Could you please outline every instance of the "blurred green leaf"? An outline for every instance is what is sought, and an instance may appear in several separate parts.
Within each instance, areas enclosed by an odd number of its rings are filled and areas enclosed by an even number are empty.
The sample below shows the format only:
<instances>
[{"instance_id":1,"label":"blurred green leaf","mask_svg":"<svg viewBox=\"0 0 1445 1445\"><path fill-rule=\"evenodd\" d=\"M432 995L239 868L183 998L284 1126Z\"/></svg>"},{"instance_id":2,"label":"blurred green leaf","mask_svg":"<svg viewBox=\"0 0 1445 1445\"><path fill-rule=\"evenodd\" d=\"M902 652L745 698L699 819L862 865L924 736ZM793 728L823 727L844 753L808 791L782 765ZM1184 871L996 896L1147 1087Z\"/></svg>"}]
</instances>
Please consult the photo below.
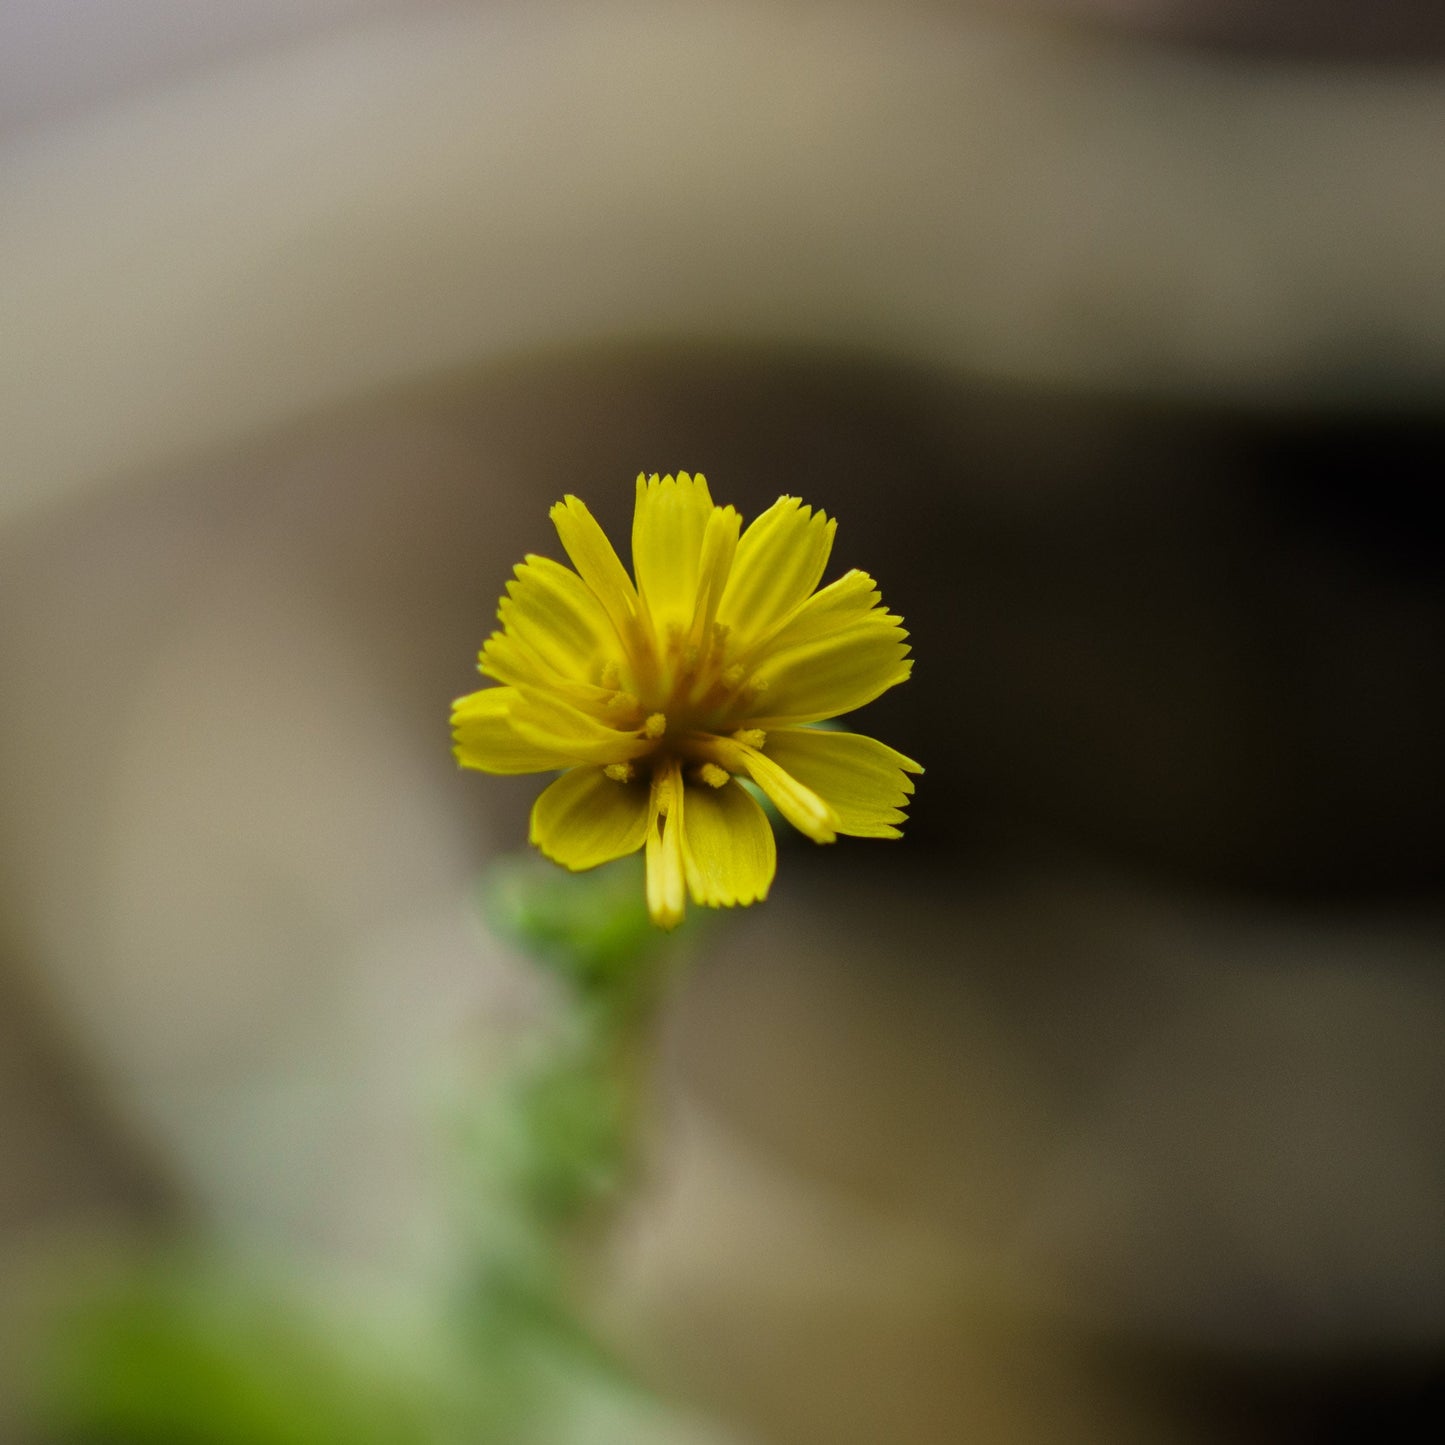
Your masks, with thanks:
<instances>
[{"instance_id":1,"label":"blurred green leaf","mask_svg":"<svg viewBox=\"0 0 1445 1445\"><path fill-rule=\"evenodd\" d=\"M482 883L488 921L563 982L558 1010L523 1047L508 1074L468 1093L455 1112L449 1146L459 1198L447 1268L394 1294L358 1293L338 1275L305 1270L294 1260L263 1268L218 1250L185 1257L136 1257L87 1283L56 1336L42 1390L48 1438L66 1445L557 1445L568 1440L638 1441L666 1412L627 1379L578 1320L571 1295L573 1253L582 1227L617 1197L629 1176L655 1007L673 940L650 926L639 858L574 876L531 856L496 863Z\"/></svg>"},{"instance_id":2,"label":"blurred green leaf","mask_svg":"<svg viewBox=\"0 0 1445 1445\"><path fill-rule=\"evenodd\" d=\"M459 1369L453 1346L413 1312L356 1300L336 1281L305 1282L272 1270L210 1258L136 1259L95 1286L58 1321L49 1350L40 1412L53 1438L123 1445L400 1445L441 1445L501 1438L510 1405L504 1381L480 1381L472 1368Z\"/></svg>"},{"instance_id":3,"label":"blurred green leaf","mask_svg":"<svg viewBox=\"0 0 1445 1445\"><path fill-rule=\"evenodd\" d=\"M581 874L569 873L532 853L496 860L484 876L481 897L483 915L492 928L585 993L630 996L642 980L650 978L670 940L651 925L646 909L642 857L630 857Z\"/></svg>"}]
</instances>

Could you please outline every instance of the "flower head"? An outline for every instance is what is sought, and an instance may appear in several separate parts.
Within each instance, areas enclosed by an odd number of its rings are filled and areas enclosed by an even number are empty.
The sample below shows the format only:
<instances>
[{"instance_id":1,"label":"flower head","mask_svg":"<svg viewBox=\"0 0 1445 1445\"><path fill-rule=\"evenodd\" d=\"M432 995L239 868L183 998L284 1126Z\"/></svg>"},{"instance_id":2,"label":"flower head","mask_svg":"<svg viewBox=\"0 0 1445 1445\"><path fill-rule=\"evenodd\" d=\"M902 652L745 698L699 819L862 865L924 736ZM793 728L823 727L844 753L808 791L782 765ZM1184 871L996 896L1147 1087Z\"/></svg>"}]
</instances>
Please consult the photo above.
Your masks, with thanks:
<instances>
[{"instance_id":1,"label":"flower head","mask_svg":"<svg viewBox=\"0 0 1445 1445\"><path fill-rule=\"evenodd\" d=\"M684 916L686 897L708 907L748 904L765 898L776 868L774 837L764 811L737 779L750 778L793 826L821 844L838 836L897 837L918 764L869 737L809 726L861 707L910 675L902 620L884 610L874 580L856 569L818 591L837 524L791 497L782 497L743 530L737 510L714 505L702 475L638 476L630 577L601 528L581 501L569 495L550 514L575 570L534 554L517 566L498 610L500 625L481 650L480 671L499 684L457 699L451 716L458 763L500 775L565 769L538 797L532 813L530 839L545 855L569 869L584 870L645 848L647 902L654 924L673 928Z\"/></svg>"}]
</instances>

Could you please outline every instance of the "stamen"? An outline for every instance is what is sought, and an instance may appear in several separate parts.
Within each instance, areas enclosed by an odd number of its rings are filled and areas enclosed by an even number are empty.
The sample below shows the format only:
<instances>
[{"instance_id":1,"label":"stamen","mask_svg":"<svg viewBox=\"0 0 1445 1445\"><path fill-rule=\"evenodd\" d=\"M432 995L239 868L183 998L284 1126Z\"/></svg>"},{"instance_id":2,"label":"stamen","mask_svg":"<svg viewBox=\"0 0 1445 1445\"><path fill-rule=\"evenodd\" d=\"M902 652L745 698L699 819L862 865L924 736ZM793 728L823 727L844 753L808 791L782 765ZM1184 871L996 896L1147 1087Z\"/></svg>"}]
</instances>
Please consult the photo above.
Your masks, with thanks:
<instances>
[{"instance_id":1,"label":"stamen","mask_svg":"<svg viewBox=\"0 0 1445 1445\"><path fill-rule=\"evenodd\" d=\"M665 714L661 712L655 712L647 717L644 728L647 738L654 740L660 739L666 731L667 721Z\"/></svg>"},{"instance_id":2,"label":"stamen","mask_svg":"<svg viewBox=\"0 0 1445 1445\"><path fill-rule=\"evenodd\" d=\"M631 782L636 776L636 769L630 761L608 763L603 770L605 775L610 779L619 783Z\"/></svg>"},{"instance_id":3,"label":"stamen","mask_svg":"<svg viewBox=\"0 0 1445 1445\"><path fill-rule=\"evenodd\" d=\"M697 770L696 775L699 781L715 789L723 787L730 779L730 775L726 770L714 763L706 762Z\"/></svg>"},{"instance_id":4,"label":"stamen","mask_svg":"<svg viewBox=\"0 0 1445 1445\"><path fill-rule=\"evenodd\" d=\"M732 734L733 740L745 746L758 750L763 750L767 734L761 729L741 729Z\"/></svg>"},{"instance_id":5,"label":"stamen","mask_svg":"<svg viewBox=\"0 0 1445 1445\"><path fill-rule=\"evenodd\" d=\"M723 671L722 678L724 686L730 691L736 692L741 686L746 676L746 670L742 664L734 664Z\"/></svg>"},{"instance_id":6,"label":"stamen","mask_svg":"<svg viewBox=\"0 0 1445 1445\"><path fill-rule=\"evenodd\" d=\"M619 689L621 682L620 666L616 660L609 659L604 665L601 672L599 683L601 687L609 689Z\"/></svg>"}]
</instances>

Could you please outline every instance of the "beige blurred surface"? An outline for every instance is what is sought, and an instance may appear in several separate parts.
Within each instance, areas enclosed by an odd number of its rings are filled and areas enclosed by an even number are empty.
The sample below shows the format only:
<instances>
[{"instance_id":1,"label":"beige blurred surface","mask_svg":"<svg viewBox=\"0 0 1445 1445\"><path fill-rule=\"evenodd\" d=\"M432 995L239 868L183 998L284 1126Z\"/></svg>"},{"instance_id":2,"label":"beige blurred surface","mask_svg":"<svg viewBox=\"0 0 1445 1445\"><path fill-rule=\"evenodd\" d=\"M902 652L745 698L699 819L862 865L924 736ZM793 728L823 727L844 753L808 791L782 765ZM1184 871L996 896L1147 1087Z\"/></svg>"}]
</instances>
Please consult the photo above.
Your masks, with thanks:
<instances>
[{"instance_id":1,"label":"beige blurred surface","mask_svg":"<svg viewBox=\"0 0 1445 1445\"><path fill-rule=\"evenodd\" d=\"M957 879L951 904L939 878L898 866L884 879L854 863L845 897L820 869L727 937L680 1002L672 1034L671 1094L653 1181L619 1240L612 1325L664 1379L788 1442L1231 1439L1226 1388L1193 1418L1148 1385L1129 1355L1183 1361L1203 1379L1254 1358L1288 1368L1358 1349L1428 1351L1445 1339L1445 1219L1434 1127L1445 1084L1436 1046L1445 1012L1436 972L1445 941L1439 912L1364 914L1341 926L1296 913L1150 890L1064 862Z\"/></svg>"},{"instance_id":2,"label":"beige blurred surface","mask_svg":"<svg viewBox=\"0 0 1445 1445\"><path fill-rule=\"evenodd\" d=\"M1052 384L1281 401L1366 392L1408 399L1432 392L1445 372L1437 238L1445 222L1436 137L1445 118L1445 93L1434 70L1276 64L1133 44L1124 33L1053 27L1040 17L940 5L559 3L397 9L223 60L0 140L0 309L5 317L0 424L7 439L0 503L7 511L145 470L417 374L513 353L611 338L694 336L866 346L897 357Z\"/></svg>"}]
</instances>

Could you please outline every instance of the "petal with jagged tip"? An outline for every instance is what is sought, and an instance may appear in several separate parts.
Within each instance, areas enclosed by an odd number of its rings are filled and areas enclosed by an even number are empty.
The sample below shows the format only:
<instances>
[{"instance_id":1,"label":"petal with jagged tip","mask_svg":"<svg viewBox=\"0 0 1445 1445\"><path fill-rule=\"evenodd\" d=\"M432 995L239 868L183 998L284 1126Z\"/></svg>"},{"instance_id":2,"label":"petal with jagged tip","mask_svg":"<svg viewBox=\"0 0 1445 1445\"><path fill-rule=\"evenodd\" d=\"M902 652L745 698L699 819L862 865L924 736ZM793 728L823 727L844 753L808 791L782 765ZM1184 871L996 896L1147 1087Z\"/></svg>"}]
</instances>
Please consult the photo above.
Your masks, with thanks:
<instances>
[{"instance_id":1,"label":"petal with jagged tip","mask_svg":"<svg viewBox=\"0 0 1445 1445\"><path fill-rule=\"evenodd\" d=\"M817 843L835 842L838 819L830 806L812 790L797 780L757 748L729 738L711 738L699 750L730 772L745 773L758 785L787 821Z\"/></svg>"},{"instance_id":2,"label":"petal with jagged tip","mask_svg":"<svg viewBox=\"0 0 1445 1445\"><path fill-rule=\"evenodd\" d=\"M767 733L765 754L797 781L824 799L838 817L837 831L859 837L900 837L897 825L905 820L904 811L915 786L908 774L923 772L921 765L871 737L826 729L782 729Z\"/></svg>"},{"instance_id":3,"label":"petal with jagged tip","mask_svg":"<svg viewBox=\"0 0 1445 1445\"><path fill-rule=\"evenodd\" d=\"M618 694L615 689L576 681L560 676L545 664L512 633L496 632L486 641L480 654L479 669L484 675L509 686L551 692L573 705L604 720L617 721Z\"/></svg>"},{"instance_id":4,"label":"petal with jagged tip","mask_svg":"<svg viewBox=\"0 0 1445 1445\"><path fill-rule=\"evenodd\" d=\"M548 750L572 763L592 762L602 764L628 761L651 750L654 743L637 732L614 729L556 697L531 688L517 688L517 697L510 710L510 722L517 735L538 749Z\"/></svg>"},{"instance_id":5,"label":"petal with jagged tip","mask_svg":"<svg viewBox=\"0 0 1445 1445\"><path fill-rule=\"evenodd\" d=\"M623 653L618 633L596 595L576 573L549 558L532 555L516 568L513 580L508 583L498 614L502 627L558 677L584 682L594 682L606 661L618 661Z\"/></svg>"},{"instance_id":6,"label":"petal with jagged tip","mask_svg":"<svg viewBox=\"0 0 1445 1445\"><path fill-rule=\"evenodd\" d=\"M865 572L854 569L804 600L766 642L768 653L780 652L814 641L861 621L881 608L881 595L874 579Z\"/></svg>"},{"instance_id":7,"label":"petal with jagged tip","mask_svg":"<svg viewBox=\"0 0 1445 1445\"><path fill-rule=\"evenodd\" d=\"M606 534L580 499L570 494L551 509L550 515L563 546L581 578L596 596L613 623L620 637L628 638L637 612L637 594L633 583Z\"/></svg>"},{"instance_id":8,"label":"petal with jagged tip","mask_svg":"<svg viewBox=\"0 0 1445 1445\"><path fill-rule=\"evenodd\" d=\"M718 621L729 627L741 645L770 634L809 596L820 581L831 550L837 523L793 497L784 496L753 520L740 539L729 582L718 609Z\"/></svg>"},{"instance_id":9,"label":"petal with jagged tip","mask_svg":"<svg viewBox=\"0 0 1445 1445\"><path fill-rule=\"evenodd\" d=\"M775 654L768 650L753 673L753 683L762 687L746 725L764 728L830 719L860 708L909 676L911 669L905 633L896 617L877 610L850 626Z\"/></svg>"},{"instance_id":10,"label":"petal with jagged tip","mask_svg":"<svg viewBox=\"0 0 1445 1445\"><path fill-rule=\"evenodd\" d=\"M553 770L569 766L572 760L568 755L524 738L517 732L512 720L511 710L518 697L517 689L496 686L458 698L453 705L451 720L455 757L462 767L495 774L520 774Z\"/></svg>"},{"instance_id":11,"label":"petal with jagged tip","mask_svg":"<svg viewBox=\"0 0 1445 1445\"><path fill-rule=\"evenodd\" d=\"M704 477L682 473L676 477L638 476L632 540L633 567L644 610L661 638L672 625L684 628L691 623L698 592L699 567L704 537L714 508Z\"/></svg>"}]
</instances>

